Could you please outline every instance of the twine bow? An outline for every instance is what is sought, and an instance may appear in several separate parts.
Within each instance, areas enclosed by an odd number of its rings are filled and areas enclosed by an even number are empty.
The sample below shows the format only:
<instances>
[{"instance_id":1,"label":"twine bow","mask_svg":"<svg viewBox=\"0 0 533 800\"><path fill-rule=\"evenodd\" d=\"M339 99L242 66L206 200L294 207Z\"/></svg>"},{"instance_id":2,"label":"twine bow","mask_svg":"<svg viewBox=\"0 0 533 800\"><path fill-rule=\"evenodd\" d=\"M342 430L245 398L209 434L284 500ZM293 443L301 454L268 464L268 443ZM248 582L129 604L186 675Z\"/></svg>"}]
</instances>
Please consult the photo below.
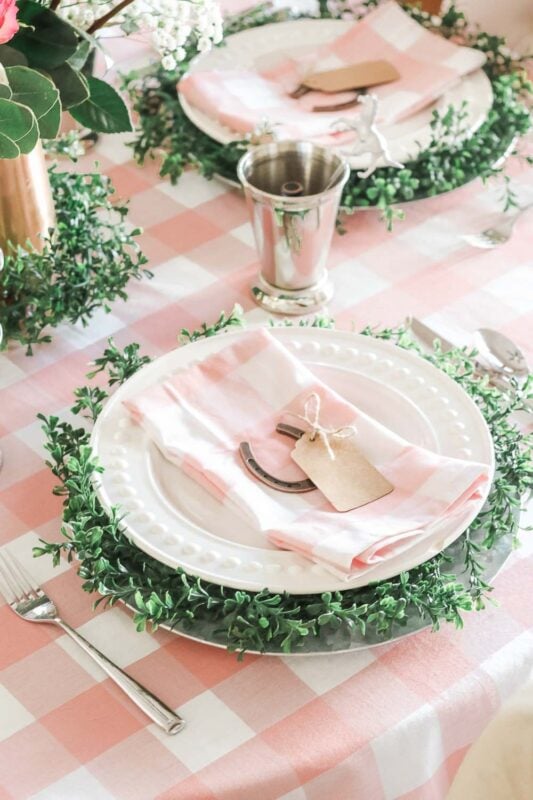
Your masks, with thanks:
<instances>
[{"instance_id":1,"label":"twine bow","mask_svg":"<svg viewBox=\"0 0 533 800\"><path fill-rule=\"evenodd\" d=\"M304 414L299 414L295 412L286 412L289 414L307 423L311 430L309 438L313 442L317 436L322 439L330 459L334 461L336 457L331 445L330 438L348 438L356 433L356 428L352 425L335 428L329 428L321 424L320 419L321 399L317 392L312 392L306 400L304 404Z\"/></svg>"}]
</instances>

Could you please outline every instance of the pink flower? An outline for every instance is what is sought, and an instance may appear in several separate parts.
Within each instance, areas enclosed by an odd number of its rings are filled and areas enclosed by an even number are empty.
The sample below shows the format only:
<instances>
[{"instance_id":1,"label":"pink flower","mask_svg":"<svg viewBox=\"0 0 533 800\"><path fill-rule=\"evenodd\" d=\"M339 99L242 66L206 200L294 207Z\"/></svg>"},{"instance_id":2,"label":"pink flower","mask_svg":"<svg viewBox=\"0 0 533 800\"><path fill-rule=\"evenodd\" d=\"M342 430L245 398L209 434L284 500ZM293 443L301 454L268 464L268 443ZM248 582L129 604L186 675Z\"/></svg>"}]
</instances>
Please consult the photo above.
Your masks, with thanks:
<instances>
[{"instance_id":1,"label":"pink flower","mask_svg":"<svg viewBox=\"0 0 533 800\"><path fill-rule=\"evenodd\" d=\"M17 15L18 9L16 5L16 0L0 0L0 44L3 44L12 39L19 29L19 25L17 19Z\"/></svg>"}]
</instances>

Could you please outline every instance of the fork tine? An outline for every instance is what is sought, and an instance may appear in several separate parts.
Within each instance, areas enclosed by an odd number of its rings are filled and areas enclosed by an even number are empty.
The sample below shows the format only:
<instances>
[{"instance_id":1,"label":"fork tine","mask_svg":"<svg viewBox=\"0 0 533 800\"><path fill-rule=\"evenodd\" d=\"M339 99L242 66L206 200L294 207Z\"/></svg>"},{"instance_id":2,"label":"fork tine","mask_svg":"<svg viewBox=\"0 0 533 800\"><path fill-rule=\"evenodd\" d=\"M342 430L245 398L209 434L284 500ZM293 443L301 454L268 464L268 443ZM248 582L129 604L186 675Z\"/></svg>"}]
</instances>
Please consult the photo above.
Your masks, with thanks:
<instances>
[{"instance_id":1,"label":"fork tine","mask_svg":"<svg viewBox=\"0 0 533 800\"><path fill-rule=\"evenodd\" d=\"M17 578L19 585L24 593L28 596L32 594L37 595L41 592L41 589L31 577L22 564L15 557L10 551L6 550L4 554L4 561L6 564L11 566L11 573L16 581Z\"/></svg>"},{"instance_id":2,"label":"fork tine","mask_svg":"<svg viewBox=\"0 0 533 800\"><path fill-rule=\"evenodd\" d=\"M0 550L0 589L6 601L10 604L19 600L19 596L18 591L7 566L4 554Z\"/></svg>"}]
</instances>

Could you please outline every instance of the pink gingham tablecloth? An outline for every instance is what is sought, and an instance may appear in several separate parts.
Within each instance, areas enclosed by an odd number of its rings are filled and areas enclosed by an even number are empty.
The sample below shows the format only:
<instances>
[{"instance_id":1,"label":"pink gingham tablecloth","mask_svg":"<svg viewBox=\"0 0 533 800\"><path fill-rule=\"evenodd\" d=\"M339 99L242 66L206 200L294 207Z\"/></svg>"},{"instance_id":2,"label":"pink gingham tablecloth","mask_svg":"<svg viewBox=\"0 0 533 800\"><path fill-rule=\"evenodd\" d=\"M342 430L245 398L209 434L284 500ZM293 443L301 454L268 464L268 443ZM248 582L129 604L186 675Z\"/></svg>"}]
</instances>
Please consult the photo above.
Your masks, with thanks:
<instances>
[{"instance_id":1,"label":"pink gingham tablecloth","mask_svg":"<svg viewBox=\"0 0 533 800\"><path fill-rule=\"evenodd\" d=\"M250 299L249 286L258 266L243 199L222 185L187 172L176 188L159 178L155 162L138 169L121 137L107 138L76 167L84 170L97 158L122 196L131 198L131 222L145 227L142 243L156 277L130 286L128 301L115 303L110 314L98 313L88 328L64 325L31 359L16 345L0 357L0 445L6 462L0 473L0 547L9 547L45 586L69 622L187 718L187 728L175 737L165 736L139 712L68 638L55 628L23 623L0 600L0 800L431 800L443 798L464 753L507 696L529 676L533 657L533 549L527 538L495 581L495 601L483 613L466 615L463 631L446 625L439 633L424 632L374 649L331 657L247 657L239 663L233 655L163 632L138 634L124 608L92 611L92 598L82 592L75 566L63 562L55 570L48 559L31 560L31 550L40 538L58 540L61 504L51 493L54 480L43 461L42 438L36 412L67 414L74 387L83 385L90 360L101 354L110 334L120 346L136 340L153 357L174 348L179 328L192 328L241 302L251 323L267 318ZM457 192L408 207L407 219L389 234L373 213L360 212L347 221L348 234L335 237L329 262L336 295L330 309L340 328L398 324L409 314L457 328L496 327L516 340L533 362L531 335L533 323L533 226L525 216L509 244L492 251L472 250L459 237L487 226L498 213L500 190L476 183ZM533 199L531 174L515 163L514 180L522 200Z\"/></svg>"}]
</instances>

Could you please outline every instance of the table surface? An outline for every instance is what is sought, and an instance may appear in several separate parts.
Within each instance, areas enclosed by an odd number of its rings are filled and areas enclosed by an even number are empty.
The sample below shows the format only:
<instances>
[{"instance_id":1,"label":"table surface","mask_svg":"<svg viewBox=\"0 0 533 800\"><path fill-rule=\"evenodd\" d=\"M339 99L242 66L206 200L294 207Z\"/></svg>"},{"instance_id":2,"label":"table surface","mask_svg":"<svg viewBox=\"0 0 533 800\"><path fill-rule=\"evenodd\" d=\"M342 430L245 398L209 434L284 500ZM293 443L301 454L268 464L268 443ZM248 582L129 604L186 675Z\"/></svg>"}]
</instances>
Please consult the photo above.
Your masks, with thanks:
<instances>
[{"instance_id":1,"label":"table surface","mask_svg":"<svg viewBox=\"0 0 533 800\"><path fill-rule=\"evenodd\" d=\"M109 335L121 346L136 340L153 357L175 347L178 329L210 321L239 301L255 323L267 317L252 304L249 288L258 266L243 199L220 184L187 172L176 188L159 178L157 163L136 167L123 137L106 138L75 169L90 169L96 157L120 195L131 198L130 222L144 226L142 245L154 272L154 280L130 284L128 301L114 303L111 314L98 313L88 328L66 325L57 330L52 344L39 347L30 359L19 346L0 357L0 445L6 461L0 475L0 541L31 567L71 624L187 719L187 729L173 738L163 734L145 718L64 634L52 627L31 625L17 619L0 599L0 800L149 800L274 800L436 800L442 798L465 751L508 695L528 678L533 656L533 595L530 591L533 547L525 543L495 580L494 600L483 613L467 615L461 632L449 626L366 651L341 656L282 658L249 656L239 663L234 655L163 632L138 634L124 609L92 610L92 597L84 593L74 565L63 562L55 570L47 559L30 560L39 538L59 540L61 502L50 493L55 481L43 463L42 436L36 412L67 414L74 387L83 385L89 362L101 353ZM474 184L451 194L409 206L406 220L389 233L374 213L359 212L347 221L348 234L335 237L329 262L336 295L330 309L340 328L395 325L411 313L433 324L472 330L480 326L494 326L515 339L533 361L531 334L533 323L533 226L524 217L510 243L492 251L475 250L462 243L460 235L486 228L498 213L500 188ZM533 198L532 175L517 163L511 167L522 200Z\"/></svg>"}]
</instances>

